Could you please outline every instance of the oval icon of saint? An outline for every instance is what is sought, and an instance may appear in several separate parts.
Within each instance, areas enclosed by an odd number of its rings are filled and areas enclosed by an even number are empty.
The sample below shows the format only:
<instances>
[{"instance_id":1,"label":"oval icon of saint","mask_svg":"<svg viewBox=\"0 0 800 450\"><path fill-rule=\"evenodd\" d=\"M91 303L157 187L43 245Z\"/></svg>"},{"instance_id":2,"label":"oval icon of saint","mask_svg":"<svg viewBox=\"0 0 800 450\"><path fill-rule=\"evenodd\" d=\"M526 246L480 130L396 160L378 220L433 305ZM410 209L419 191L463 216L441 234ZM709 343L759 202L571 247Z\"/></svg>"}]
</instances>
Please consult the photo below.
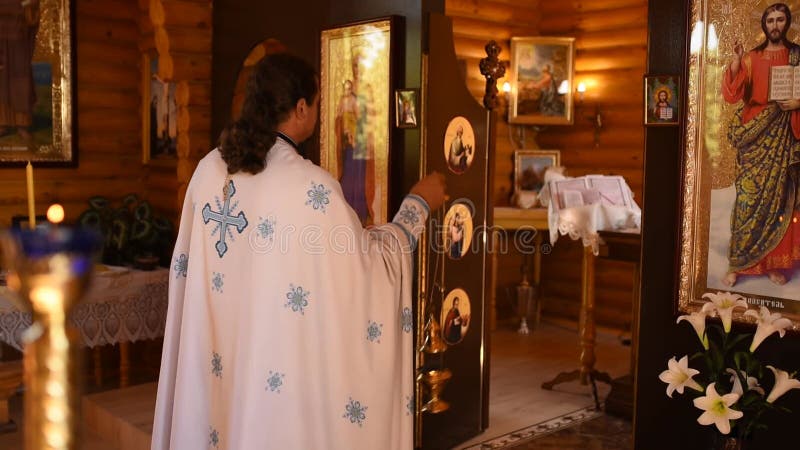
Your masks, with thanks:
<instances>
[{"instance_id":1,"label":"oval icon of saint","mask_svg":"<svg viewBox=\"0 0 800 450\"><path fill-rule=\"evenodd\" d=\"M448 168L453 172L457 174L462 174L470 167L474 158L475 148L475 140L473 128L468 120L462 116L457 116L451 120L447 127L444 139L444 153Z\"/></svg>"},{"instance_id":2,"label":"oval icon of saint","mask_svg":"<svg viewBox=\"0 0 800 450\"><path fill-rule=\"evenodd\" d=\"M451 206L444 218L443 241L444 245L443 249L451 259L457 260L466 255L470 248L473 230L472 215L468 206L462 203L456 203Z\"/></svg>"},{"instance_id":3,"label":"oval icon of saint","mask_svg":"<svg viewBox=\"0 0 800 450\"><path fill-rule=\"evenodd\" d=\"M441 315L442 333L442 337L448 345L452 345L461 342L466 334L469 326L471 311L470 301L466 292L463 289L457 288L450 291L443 302Z\"/></svg>"}]
</instances>

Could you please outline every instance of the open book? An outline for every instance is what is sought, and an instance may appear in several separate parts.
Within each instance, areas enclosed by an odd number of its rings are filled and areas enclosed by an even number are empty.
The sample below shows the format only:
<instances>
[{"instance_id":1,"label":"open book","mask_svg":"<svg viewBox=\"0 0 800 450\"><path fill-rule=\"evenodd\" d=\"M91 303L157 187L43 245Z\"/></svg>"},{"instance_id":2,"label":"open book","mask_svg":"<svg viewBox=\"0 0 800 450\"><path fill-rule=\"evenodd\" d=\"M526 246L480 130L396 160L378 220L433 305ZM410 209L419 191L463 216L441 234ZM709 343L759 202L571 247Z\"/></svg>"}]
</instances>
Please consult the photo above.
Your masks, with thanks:
<instances>
[{"instance_id":1,"label":"open book","mask_svg":"<svg viewBox=\"0 0 800 450\"><path fill-rule=\"evenodd\" d=\"M771 101L779 100L796 99L800 98L800 66L784 65L786 66L774 66L770 68L769 85L769 93L768 100Z\"/></svg>"},{"instance_id":2,"label":"open book","mask_svg":"<svg viewBox=\"0 0 800 450\"><path fill-rule=\"evenodd\" d=\"M630 190L622 176L587 175L582 177L553 180L549 184L551 200L556 210L594 204L598 203L611 206L621 206L630 207L633 203Z\"/></svg>"}]
</instances>

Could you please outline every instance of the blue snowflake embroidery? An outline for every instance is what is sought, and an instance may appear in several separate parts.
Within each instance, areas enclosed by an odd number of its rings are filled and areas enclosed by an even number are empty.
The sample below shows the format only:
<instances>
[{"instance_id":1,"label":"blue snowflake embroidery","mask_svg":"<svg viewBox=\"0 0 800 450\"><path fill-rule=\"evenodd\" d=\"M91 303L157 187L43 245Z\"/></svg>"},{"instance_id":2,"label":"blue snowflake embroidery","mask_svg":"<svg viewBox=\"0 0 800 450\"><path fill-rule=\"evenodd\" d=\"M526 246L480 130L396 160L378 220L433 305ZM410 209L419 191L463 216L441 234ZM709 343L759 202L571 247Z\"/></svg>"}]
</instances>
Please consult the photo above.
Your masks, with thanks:
<instances>
[{"instance_id":1,"label":"blue snowflake embroidery","mask_svg":"<svg viewBox=\"0 0 800 450\"><path fill-rule=\"evenodd\" d=\"M215 447L213 448L218 448L219 442L219 434L217 430L211 427L208 428L210 429L209 436L209 445Z\"/></svg>"},{"instance_id":2,"label":"blue snowflake embroidery","mask_svg":"<svg viewBox=\"0 0 800 450\"><path fill-rule=\"evenodd\" d=\"M403 331L407 333L411 332L413 328L413 319L411 309L408 307L404 307L402 312L401 319L401 323Z\"/></svg>"},{"instance_id":3,"label":"blue snowflake embroidery","mask_svg":"<svg viewBox=\"0 0 800 450\"><path fill-rule=\"evenodd\" d=\"M275 220L270 218L264 219L259 217L260 222L257 227L258 232L261 238L265 239L269 239L273 236L275 229Z\"/></svg>"},{"instance_id":4,"label":"blue snowflake embroidery","mask_svg":"<svg viewBox=\"0 0 800 450\"><path fill-rule=\"evenodd\" d=\"M362 405L359 401L354 401L351 397L348 404L345 406L346 411L343 417L349 419L351 423L357 423L359 427L361 427L366 418L366 414L367 407Z\"/></svg>"},{"instance_id":5,"label":"blue snowflake embroidery","mask_svg":"<svg viewBox=\"0 0 800 450\"><path fill-rule=\"evenodd\" d=\"M175 277L176 279L182 276L185 278L187 277L188 269L188 256L185 254L181 254L175 261L173 268L175 272Z\"/></svg>"},{"instance_id":6,"label":"blue snowflake embroidery","mask_svg":"<svg viewBox=\"0 0 800 450\"><path fill-rule=\"evenodd\" d=\"M202 211L203 222L207 224L211 221L217 222L211 233L213 237L219 230L219 239L215 245L217 252L221 259L227 251L228 247L226 242L226 235L233 241L234 237L232 231L227 227L234 226L240 235L247 226L248 222L243 211L240 211L236 216L232 215L238 205L238 201L231 205L231 199L237 191L232 180L228 183L228 194L224 200L224 204L220 203L219 198L215 196L215 202L219 211L212 211L209 203L206 203Z\"/></svg>"},{"instance_id":7,"label":"blue snowflake embroidery","mask_svg":"<svg viewBox=\"0 0 800 450\"><path fill-rule=\"evenodd\" d=\"M399 217L405 225L416 225L420 220L420 213L416 207L412 205L405 204L402 209L399 213Z\"/></svg>"},{"instance_id":8,"label":"blue snowflake embroidery","mask_svg":"<svg viewBox=\"0 0 800 450\"><path fill-rule=\"evenodd\" d=\"M379 339L382 333L382 325L375 322L370 321L368 325L367 332L367 339L372 342L380 343Z\"/></svg>"},{"instance_id":9,"label":"blue snowflake embroidery","mask_svg":"<svg viewBox=\"0 0 800 450\"><path fill-rule=\"evenodd\" d=\"M290 284L290 290L286 295L287 301L284 306L287 307L291 307L292 311L299 312L304 315L304 310L308 305L308 297L310 293L309 291L304 291L302 287L300 286L295 287L293 284Z\"/></svg>"},{"instance_id":10,"label":"blue snowflake embroidery","mask_svg":"<svg viewBox=\"0 0 800 450\"><path fill-rule=\"evenodd\" d=\"M213 272L212 283L212 290L221 293L223 292L224 280L224 274L219 273L217 272Z\"/></svg>"},{"instance_id":11,"label":"blue snowflake embroidery","mask_svg":"<svg viewBox=\"0 0 800 450\"><path fill-rule=\"evenodd\" d=\"M307 191L308 199L305 204L312 206L314 210L320 210L324 213L327 205L330 203L329 195L332 191L325 189L324 185L311 182L312 188Z\"/></svg>"},{"instance_id":12,"label":"blue snowflake embroidery","mask_svg":"<svg viewBox=\"0 0 800 450\"><path fill-rule=\"evenodd\" d=\"M407 402L406 406L407 412L406 410L406 415L410 415L414 414L415 404L414 400L414 396L408 396L407 394L406 398Z\"/></svg>"},{"instance_id":13,"label":"blue snowflake embroidery","mask_svg":"<svg viewBox=\"0 0 800 450\"><path fill-rule=\"evenodd\" d=\"M222 367L221 358L219 354L213 351L212 358L212 374L217 377L221 378L222 371Z\"/></svg>"},{"instance_id":14,"label":"blue snowflake embroidery","mask_svg":"<svg viewBox=\"0 0 800 450\"><path fill-rule=\"evenodd\" d=\"M283 381L285 374L270 371L269 374L270 374L267 380L267 385L266 390L274 392L280 393L280 388L283 384Z\"/></svg>"}]
</instances>

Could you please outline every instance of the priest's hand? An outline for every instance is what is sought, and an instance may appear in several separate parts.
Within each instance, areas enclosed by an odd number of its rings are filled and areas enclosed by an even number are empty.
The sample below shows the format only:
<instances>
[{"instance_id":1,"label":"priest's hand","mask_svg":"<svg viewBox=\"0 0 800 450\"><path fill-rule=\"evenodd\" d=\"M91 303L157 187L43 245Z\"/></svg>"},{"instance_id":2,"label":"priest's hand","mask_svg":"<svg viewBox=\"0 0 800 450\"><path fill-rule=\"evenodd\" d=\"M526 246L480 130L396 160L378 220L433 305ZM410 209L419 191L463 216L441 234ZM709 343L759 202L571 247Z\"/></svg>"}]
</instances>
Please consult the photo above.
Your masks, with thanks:
<instances>
[{"instance_id":1,"label":"priest's hand","mask_svg":"<svg viewBox=\"0 0 800 450\"><path fill-rule=\"evenodd\" d=\"M434 171L417 182L412 188L410 193L422 197L426 202L432 211L441 207L445 200L446 188L445 178L444 175Z\"/></svg>"}]
</instances>

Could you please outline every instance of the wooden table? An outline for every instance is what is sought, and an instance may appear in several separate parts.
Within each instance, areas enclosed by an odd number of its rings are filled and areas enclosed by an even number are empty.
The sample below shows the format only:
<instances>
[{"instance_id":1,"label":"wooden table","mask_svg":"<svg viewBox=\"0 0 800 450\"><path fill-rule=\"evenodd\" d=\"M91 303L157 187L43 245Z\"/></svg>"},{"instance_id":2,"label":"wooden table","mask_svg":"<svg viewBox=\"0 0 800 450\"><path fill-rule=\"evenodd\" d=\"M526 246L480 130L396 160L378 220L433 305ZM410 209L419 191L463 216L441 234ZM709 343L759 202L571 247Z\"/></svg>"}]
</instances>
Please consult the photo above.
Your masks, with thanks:
<instances>
[{"instance_id":1,"label":"wooden table","mask_svg":"<svg viewBox=\"0 0 800 450\"><path fill-rule=\"evenodd\" d=\"M129 383L129 343L145 339L153 339L163 336L166 318L169 270L141 271L122 268L106 268L95 273L89 290L83 300L70 315L70 322L80 333L82 343L93 349L95 383L102 383L101 345L120 344L120 384L124 387ZM23 350L22 332L31 325L31 314L18 308L11 300L12 293L0 285L0 340L18 350ZM7 400L22 382L22 360L0 362L0 432L14 430L9 424Z\"/></svg>"},{"instance_id":2,"label":"wooden table","mask_svg":"<svg viewBox=\"0 0 800 450\"><path fill-rule=\"evenodd\" d=\"M634 314L632 328L632 367L635 367L635 361L638 321L638 267L641 235L637 232L610 232L600 231L601 241L599 255L595 256L591 247L583 247L582 270L582 294L579 323L580 343L580 368L572 371L559 373L553 380L543 383L541 388L551 390L555 385L565 382L580 380L582 385L591 384L596 409L600 409L599 397L597 392L596 381L602 381L613 386L613 379L605 372L601 372L595 369L596 356L594 351L596 336L596 331L594 311L595 305L595 261L597 257L630 261L637 263L635 271L633 308Z\"/></svg>"},{"instance_id":3,"label":"wooden table","mask_svg":"<svg viewBox=\"0 0 800 450\"><path fill-rule=\"evenodd\" d=\"M543 237L548 230L548 214L547 209L543 208L524 209L508 207L494 207L494 228L514 232L521 230L528 230L535 231L534 240L535 250L533 254L533 285L538 297L541 275L541 261ZM490 323L491 329L496 329L496 273L492 273L492 284L490 312ZM541 302L537 297L536 306L536 320L540 317ZM494 270L497 271L497 252L492 252Z\"/></svg>"},{"instance_id":4,"label":"wooden table","mask_svg":"<svg viewBox=\"0 0 800 450\"><path fill-rule=\"evenodd\" d=\"M595 307L595 263L597 257L628 261L636 264L635 271L632 334L632 357L631 367L635 367L638 325L638 284L641 234L637 232L611 232L601 231L600 236L603 242L600 247L599 255L595 256L591 247L583 247L581 285L581 304L579 322L580 360L580 368L569 372L562 372L552 380L542 384L542 388L550 390L557 384L578 380L584 385L591 383L596 406L600 408L595 381L599 380L611 384L612 380L608 374L595 369L596 358L594 352L596 336L596 331L594 311ZM547 209L522 209L505 207L494 209L494 224L496 228L508 230L535 229L537 232L534 238L537 251L534 254L534 283L536 287L540 284L542 234L549 229ZM492 317L494 321L494 288L492 294ZM493 274L493 286L496 286L496 274ZM493 257L498 258L495 251Z\"/></svg>"}]
</instances>

